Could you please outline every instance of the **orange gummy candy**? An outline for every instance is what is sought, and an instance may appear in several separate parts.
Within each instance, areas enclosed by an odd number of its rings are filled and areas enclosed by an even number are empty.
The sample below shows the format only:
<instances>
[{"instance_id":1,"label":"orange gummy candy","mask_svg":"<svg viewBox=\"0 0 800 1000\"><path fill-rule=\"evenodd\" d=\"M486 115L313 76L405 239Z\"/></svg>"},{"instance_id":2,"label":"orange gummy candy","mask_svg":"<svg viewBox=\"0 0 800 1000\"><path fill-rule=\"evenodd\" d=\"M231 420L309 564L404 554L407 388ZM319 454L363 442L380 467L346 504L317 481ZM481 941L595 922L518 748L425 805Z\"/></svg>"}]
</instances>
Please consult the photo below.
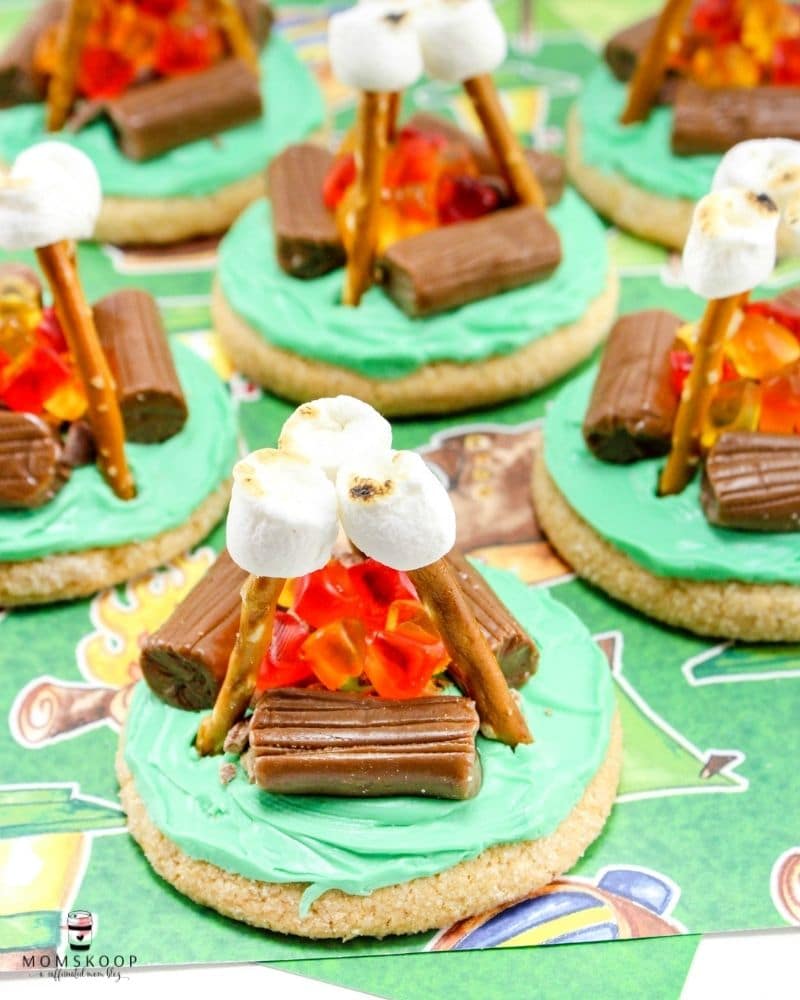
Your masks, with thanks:
<instances>
[{"instance_id":1,"label":"orange gummy candy","mask_svg":"<svg viewBox=\"0 0 800 1000\"><path fill-rule=\"evenodd\" d=\"M726 354L742 378L759 379L775 374L800 359L800 342L788 329L771 319L755 313L750 313L745 316L736 332L726 343Z\"/></svg>"},{"instance_id":2,"label":"orange gummy candy","mask_svg":"<svg viewBox=\"0 0 800 1000\"><path fill-rule=\"evenodd\" d=\"M366 638L363 623L355 619L344 619L328 624L312 633L304 642L301 651L301 657L309 665L320 682L330 690L338 690L350 679L358 678L364 670L366 650Z\"/></svg>"},{"instance_id":3,"label":"orange gummy candy","mask_svg":"<svg viewBox=\"0 0 800 1000\"><path fill-rule=\"evenodd\" d=\"M704 449L711 448L719 436L726 431L754 431L758 429L761 411L761 391L758 384L745 378L720 383L712 401L701 435L701 444Z\"/></svg>"},{"instance_id":4,"label":"orange gummy candy","mask_svg":"<svg viewBox=\"0 0 800 1000\"><path fill-rule=\"evenodd\" d=\"M800 365L796 364L781 374L769 377L762 384L762 400L761 415L758 429L764 433L787 434L800 432Z\"/></svg>"}]
</instances>

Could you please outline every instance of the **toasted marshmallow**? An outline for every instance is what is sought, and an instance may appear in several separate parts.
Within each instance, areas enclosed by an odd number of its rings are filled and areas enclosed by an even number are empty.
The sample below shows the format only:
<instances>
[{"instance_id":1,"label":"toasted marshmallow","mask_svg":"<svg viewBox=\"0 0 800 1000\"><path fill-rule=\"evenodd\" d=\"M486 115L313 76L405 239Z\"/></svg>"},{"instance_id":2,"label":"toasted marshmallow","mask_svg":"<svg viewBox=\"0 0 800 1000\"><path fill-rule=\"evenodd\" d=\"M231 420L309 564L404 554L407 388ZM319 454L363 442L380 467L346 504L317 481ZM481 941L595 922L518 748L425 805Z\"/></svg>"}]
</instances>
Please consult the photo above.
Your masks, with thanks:
<instances>
[{"instance_id":1,"label":"toasted marshmallow","mask_svg":"<svg viewBox=\"0 0 800 1000\"><path fill-rule=\"evenodd\" d=\"M336 397L319 399L299 406L285 423L279 439L279 448L301 455L323 468L327 476L334 482L340 465L347 461L357 461L374 454L386 454L391 451L392 437L391 425L371 406L351 396L341 395Z\"/></svg>"},{"instance_id":2,"label":"toasted marshmallow","mask_svg":"<svg viewBox=\"0 0 800 1000\"><path fill-rule=\"evenodd\" d=\"M344 464L339 470L336 485L340 519L350 540L365 554L396 570L411 570L433 563L451 550L455 542L456 522L454 508L444 487L418 454L407 451L397 451L358 462Z\"/></svg>"},{"instance_id":3,"label":"toasted marshmallow","mask_svg":"<svg viewBox=\"0 0 800 1000\"><path fill-rule=\"evenodd\" d=\"M48 141L30 147L18 156L9 174L0 180L0 248L7 251L29 250L66 240L84 239L92 236L101 207L102 195L98 174L92 162L85 154L64 142Z\"/></svg>"},{"instance_id":4,"label":"toasted marshmallow","mask_svg":"<svg viewBox=\"0 0 800 1000\"><path fill-rule=\"evenodd\" d=\"M252 575L276 578L288 578L301 576L321 568L330 558L338 531L336 493L333 485L319 467L300 456L274 449L263 449L252 453L235 465L233 472L234 483L227 522L227 548L234 561Z\"/></svg>"},{"instance_id":5,"label":"toasted marshmallow","mask_svg":"<svg viewBox=\"0 0 800 1000\"><path fill-rule=\"evenodd\" d=\"M413 15L407 3L372 2L360 4L331 17L329 21L328 48L333 73L342 83L363 91L382 92L402 91L417 81L423 72L422 55Z\"/></svg>"},{"instance_id":6,"label":"toasted marshmallow","mask_svg":"<svg viewBox=\"0 0 800 1000\"><path fill-rule=\"evenodd\" d=\"M793 199L785 204L781 216L781 222L778 234L778 245L780 253L789 256L800 256L800 192Z\"/></svg>"},{"instance_id":7,"label":"toasted marshmallow","mask_svg":"<svg viewBox=\"0 0 800 1000\"><path fill-rule=\"evenodd\" d=\"M741 187L758 192L765 192L775 199L769 185L771 177L783 167L794 165L800 166L800 142L781 138L750 140L735 145L724 155L717 168L712 183L712 191L720 190L728 187Z\"/></svg>"},{"instance_id":8,"label":"toasted marshmallow","mask_svg":"<svg viewBox=\"0 0 800 1000\"><path fill-rule=\"evenodd\" d=\"M507 50L506 34L489 0L435 0L419 9L417 20L425 70L431 77L454 83L494 72L504 61Z\"/></svg>"},{"instance_id":9,"label":"toasted marshmallow","mask_svg":"<svg viewBox=\"0 0 800 1000\"><path fill-rule=\"evenodd\" d=\"M721 298L748 291L766 279L774 268L776 257L776 235L780 216L776 207L768 196L739 188L726 188L711 193L697 203L683 253L683 271L686 282L691 290L707 299Z\"/></svg>"}]
</instances>

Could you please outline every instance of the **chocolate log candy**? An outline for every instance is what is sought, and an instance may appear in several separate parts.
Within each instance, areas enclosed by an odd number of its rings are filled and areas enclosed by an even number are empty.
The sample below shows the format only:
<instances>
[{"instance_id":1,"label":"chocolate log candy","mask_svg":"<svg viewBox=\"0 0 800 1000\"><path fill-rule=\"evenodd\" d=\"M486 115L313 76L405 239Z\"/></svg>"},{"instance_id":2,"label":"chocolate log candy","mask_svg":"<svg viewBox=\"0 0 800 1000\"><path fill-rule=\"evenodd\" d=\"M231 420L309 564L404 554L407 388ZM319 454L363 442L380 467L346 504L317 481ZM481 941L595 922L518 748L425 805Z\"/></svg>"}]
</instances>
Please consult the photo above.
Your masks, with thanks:
<instances>
[{"instance_id":1,"label":"chocolate log candy","mask_svg":"<svg viewBox=\"0 0 800 1000\"><path fill-rule=\"evenodd\" d=\"M40 101L45 97L47 84L46 77L37 71L35 65L35 52L38 41L48 29L55 26L62 17L66 8L65 0L53 0L36 7L31 15L0 53L0 108Z\"/></svg>"},{"instance_id":2,"label":"chocolate log candy","mask_svg":"<svg viewBox=\"0 0 800 1000\"><path fill-rule=\"evenodd\" d=\"M147 160L167 151L193 141L214 135L259 117L262 111L259 80L246 64L236 59L226 59L209 69L197 73L160 80L134 87L121 97L106 103L106 111L119 136L120 146L125 155L136 161Z\"/></svg>"},{"instance_id":3,"label":"chocolate log candy","mask_svg":"<svg viewBox=\"0 0 800 1000\"><path fill-rule=\"evenodd\" d=\"M411 795L450 799L466 799L476 795L482 781L475 741L479 721L473 704L469 699L444 695L403 700L372 698L353 693L312 691L307 689L287 688L265 693L255 707L250 732L255 778L260 787L272 793L360 797Z\"/></svg>"},{"instance_id":4,"label":"chocolate log candy","mask_svg":"<svg viewBox=\"0 0 800 1000\"><path fill-rule=\"evenodd\" d=\"M273 225L277 259L282 269L294 277L305 279L316 278L344 265L346 256L334 216L323 203L323 182L334 160L333 155L320 146L309 143L291 145L271 162L268 172L268 186L272 208Z\"/></svg>"},{"instance_id":5,"label":"chocolate log candy","mask_svg":"<svg viewBox=\"0 0 800 1000\"><path fill-rule=\"evenodd\" d=\"M141 443L154 443L166 440L179 432L187 419L188 410L156 302L148 292L134 289L127 289L112 293L95 304L93 310L98 336L116 383L116 390L124 423L126 440Z\"/></svg>"},{"instance_id":6,"label":"chocolate log candy","mask_svg":"<svg viewBox=\"0 0 800 1000\"><path fill-rule=\"evenodd\" d=\"M676 92L672 138L672 150L679 154L723 153L741 141L779 136L796 140L800 139L800 87L780 86L767 86L711 89L702 87L689 81L681 81Z\"/></svg>"},{"instance_id":7,"label":"chocolate log candy","mask_svg":"<svg viewBox=\"0 0 800 1000\"><path fill-rule=\"evenodd\" d=\"M274 20L274 14L269 4L264 0L237 0L245 24L259 49L265 45L269 38Z\"/></svg>"},{"instance_id":8,"label":"chocolate log candy","mask_svg":"<svg viewBox=\"0 0 800 1000\"><path fill-rule=\"evenodd\" d=\"M670 449L672 430L680 400L671 385L670 368L670 353L682 320L676 315L663 310L649 310L628 315L617 321L609 337L583 424L583 435L589 449L601 460L612 463L627 464L646 457L666 454Z\"/></svg>"},{"instance_id":9,"label":"chocolate log candy","mask_svg":"<svg viewBox=\"0 0 800 1000\"><path fill-rule=\"evenodd\" d=\"M470 609L496 657L509 685L518 688L522 687L535 672L537 668L539 654L536 645L499 599L484 578L463 555L454 550L446 558L460 585Z\"/></svg>"},{"instance_id":10,"label":"chocolate log candy","mask_svg":"<svg viewBox=\"0 0 800 1000\"><path fill-rule=\"evenodd\" d=\"M413 115L407 122L407 126L427 134L439 134L451 141L464 143L472 154L481 173L491 177L505 189L505 183L499 175L497 162L487 144L480 136L466 132L449 120L427 112L421 112ZM524 154L542 188L548 205L556 204L562 196L566 178L566 170L563 158L553 154L525 148Z\"/></svg>"},{"instance_id":11,"label":"chocolate log candy","mask_svg":"<svg viewBox=\"0 0 800 1000\"><path fill-rule=\"evenodd\" d=\"M627 26L612 36L606 43L603 54L607 64L616 78L622 82L628 81L632 77L638 61L650 40L656 27L657 17L650 17Z\"/></svg>"},{"instance_id":12,"label":"chocolate log candy","mask_svg":"<svg viewBox=\"0 0 800 1000\"><path fill-rule=\"evenodd\" d=\"M239 625L241 601L240 591L248 575L236 565L224 550L212 567L181 603L166 622L144 642L140 659L143 676L151 688L163 701L177 708L195 710L212 708L224 678Z\"/></svg>"},{"instance_id":13,"label":"chocolate log candy","mask_svg":"<svg viewBox=\"0 0 800 1000\"><path fill-rule=\"evenodd\" d=\"M558 234L542 211L532 206L517 206L496 212L475 220L437 228L399 241L390 246L382 261L388 295L411 317L425 316L506 291L545 277L554 271L561 259L561 246Z\"/></svg>"},{"instance_id":14,"label":"chocolate log candy","mask_svg":"<svg viewBox=\"0 0 800 1000\"><path fill-rule=\"evenodd\" d=\"M62 462L62 445L57 432L41 418L33 414L0 409L0 508L34 508L42 505L53 498L69 477L69 468Z\"/></svg>"},{"instance_id":15,"label":"chocolate log candy","mask_svg":"<svg viewBox=\"0 0 800 1000\"><path fill-rule=\"evenodd\" d=\"M755 432L728 432L721 436L707 456L701 497L704 511L709 522L722 527L759 532L787 532L800 530L800 435L772 435Z\"/></svg>"}]
</instances>

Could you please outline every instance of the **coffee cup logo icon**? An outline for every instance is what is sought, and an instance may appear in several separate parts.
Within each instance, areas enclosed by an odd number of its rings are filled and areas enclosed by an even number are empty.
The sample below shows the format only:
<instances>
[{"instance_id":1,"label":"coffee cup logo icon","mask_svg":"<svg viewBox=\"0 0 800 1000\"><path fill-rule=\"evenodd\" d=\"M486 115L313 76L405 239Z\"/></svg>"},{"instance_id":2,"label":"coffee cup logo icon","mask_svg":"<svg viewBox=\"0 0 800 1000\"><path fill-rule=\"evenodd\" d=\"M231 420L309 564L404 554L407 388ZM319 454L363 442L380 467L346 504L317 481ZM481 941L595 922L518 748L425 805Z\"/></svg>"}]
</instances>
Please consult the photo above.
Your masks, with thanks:
<instances>
[{"instance_id":1,"label":"coffee cup logo icon","mask_svg":"<svg viewBox=\"0 0 800 1000\"><path fill-rule=\"evenodd\" d=\"M89 949L92 942L93 929L94 923L93 914L89 911L78 910L69 912L67 918L68 940L70 951L85 951Z\"/></svg>"}]
</instances>

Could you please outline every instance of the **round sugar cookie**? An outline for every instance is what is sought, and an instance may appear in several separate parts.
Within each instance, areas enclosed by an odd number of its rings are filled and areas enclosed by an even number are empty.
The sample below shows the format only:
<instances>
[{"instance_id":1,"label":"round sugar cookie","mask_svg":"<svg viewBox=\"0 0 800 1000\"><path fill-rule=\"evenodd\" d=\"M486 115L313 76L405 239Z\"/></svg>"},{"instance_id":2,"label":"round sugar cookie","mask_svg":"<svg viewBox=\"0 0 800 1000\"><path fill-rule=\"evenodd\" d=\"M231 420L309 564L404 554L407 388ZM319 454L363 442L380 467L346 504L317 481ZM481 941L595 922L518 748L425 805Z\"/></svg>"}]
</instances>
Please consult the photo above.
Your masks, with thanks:
<instances>
[{"instance_id":1,"label":"round sugar cookie","mask_svg":"<svg viewBox=\"0 0 800 1000\"><path fill-rule=\"evenodd\" d=\"M158 874L189 898L232 918L269 930L315 938L348 938L422 932L518 899L569 869L601 832L615 797L621 766L621 728L616 712L613 680L603 653L574 614L544 591L529 589L508 572L480 568L493 588L536 640L540 650L539 671L519 692L521 705L536 742L512 749L478 736L483 782L477 796L464 802L399 796L376 799L271 795L250 784L240 766L230 783L220 782L221 757L198 758L192 741L203 712L187 712L165 704L142 682L134 692L117 759L117 771L130 830Z\"/></svg>"},{"instance_id":2,"label":"round sugar cookie","mask_svg":"<svg viewBox=\"0 0 800 1000\"><path fill-rule=\"evenodd\" d=\"M125 444L138 493L130 502L117 499L94 465L75 469L64 487L44 506L28 510L0 510L0 606L12 607L84 597L155 568L201 541L224 515L230 495L230 471L237 457L237 428L230 394L209 365L184 345L173 344L176 367L188 405L189 416L181 432L158 444Z\"/></svg>"},{"instance_id":3,"label":"round sugar cookie","mask_svg":"<svg viewBox=\"0 0 800 1000\"><path fill-rule=\"evenodd\" d=\"M427 318L410 319L377 287L371 288L358 308L349 309L338 302L344 272L336 271L317 279L301 280L283 273L275 259L271 219L267 203L251 205L222 242L212 304L213 323L239 371L272 392L294 402L342 393L359 397L388 416L439 414L491 405L529 394L557 380L587 358L605 337L617 310L618 280L608 258L605 231L593 211L570 190L548 214L562 238L563 262L549 278Z\"/></svg>"}]
</instances>

